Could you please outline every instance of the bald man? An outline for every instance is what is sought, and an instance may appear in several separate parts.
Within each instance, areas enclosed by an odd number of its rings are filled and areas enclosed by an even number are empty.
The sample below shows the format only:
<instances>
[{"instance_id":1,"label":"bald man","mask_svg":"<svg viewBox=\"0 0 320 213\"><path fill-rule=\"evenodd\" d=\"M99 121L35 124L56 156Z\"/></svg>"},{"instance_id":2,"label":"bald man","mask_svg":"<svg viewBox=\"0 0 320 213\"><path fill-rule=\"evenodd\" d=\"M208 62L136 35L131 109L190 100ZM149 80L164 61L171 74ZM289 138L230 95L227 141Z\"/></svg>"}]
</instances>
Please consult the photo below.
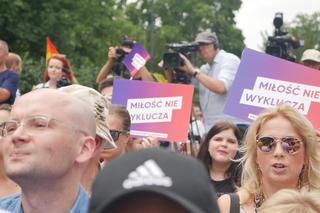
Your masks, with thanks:
<instances>
[{"instance_id":1,"label":"bald man","mask_svg":"<svg viewBox=\"0 0 320 213\"><path fill-rule=\"evenodd\" d=\"M52 213L60 212L83 213L87 212L88 202L88 196L80 183L81 177L87 163L94 153L96 128L94 115L86 103L77 98L57 90L47 89L45 90L37 90L23 95L17 100L13 106L9 120L5 124L3 128L3 140L2 142L4 165L7 175L13 180L20 185L22 192L18 194L4 198L0 200L0 208L13 212L36 213L41 212Z\"/></svg>"}]
</instances>

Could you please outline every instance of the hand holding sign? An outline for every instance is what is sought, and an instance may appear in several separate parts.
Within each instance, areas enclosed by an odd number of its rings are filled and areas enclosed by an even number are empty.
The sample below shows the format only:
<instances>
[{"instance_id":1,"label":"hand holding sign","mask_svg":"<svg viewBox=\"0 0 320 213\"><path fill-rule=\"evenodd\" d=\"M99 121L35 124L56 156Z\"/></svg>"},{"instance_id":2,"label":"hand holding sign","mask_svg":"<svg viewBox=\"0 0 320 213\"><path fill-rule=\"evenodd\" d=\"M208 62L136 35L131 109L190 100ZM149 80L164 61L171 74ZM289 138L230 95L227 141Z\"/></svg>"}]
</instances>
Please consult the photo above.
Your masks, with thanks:
<instances>
[{"instance_id":1,"label":"hand holding sign","mask_svg":"<svg viewBox=\"0 0 320 213\"><path fill-rule=\"evenodd\" d=\"M139 43L136 43L130 53L125 57L124 62L125 65L129 71L132 77L133 76L146 64L146 63L150 58L150 56L146 49Z\"/></svg>"}]
</instances>

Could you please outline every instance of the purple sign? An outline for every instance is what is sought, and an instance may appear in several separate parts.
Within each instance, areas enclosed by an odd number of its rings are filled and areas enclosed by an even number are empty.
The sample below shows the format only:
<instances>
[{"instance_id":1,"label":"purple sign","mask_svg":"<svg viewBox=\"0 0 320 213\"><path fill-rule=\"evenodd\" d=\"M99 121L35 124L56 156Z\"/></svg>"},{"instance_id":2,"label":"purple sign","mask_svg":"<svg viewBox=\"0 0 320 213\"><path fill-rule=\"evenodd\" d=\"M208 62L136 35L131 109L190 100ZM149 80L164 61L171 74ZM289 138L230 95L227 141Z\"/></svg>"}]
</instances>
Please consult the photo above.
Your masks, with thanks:
<instances>
[{"instance_id":1,"label":"purple sign","mask_svg":"<svg viewBox=\"0 0 320 213\"><path fill-rule=\"evenodd\" d=\"M125 57L124 62L125 65L130 72L131 76L134 76L146 63L150 58L150 56L146 49L139 43L136 43L133 48L127 56Z\"/></svg>"},{"instance_id":2,"label":"purple sign","mask_svg":"<svg viewBox=\"0 0 320 213\"><path fill-rule=\"evenodd\" d=\"M229 92L228 98L224 110L225 113L248 121L253 121L256 117L263 109L276 106L285 102L295 108L303 114L313 123L316 128L320 128L320 71L276 57L249 49L245 49L242 56L237 75Z\"/></svg>"}]
</instances>

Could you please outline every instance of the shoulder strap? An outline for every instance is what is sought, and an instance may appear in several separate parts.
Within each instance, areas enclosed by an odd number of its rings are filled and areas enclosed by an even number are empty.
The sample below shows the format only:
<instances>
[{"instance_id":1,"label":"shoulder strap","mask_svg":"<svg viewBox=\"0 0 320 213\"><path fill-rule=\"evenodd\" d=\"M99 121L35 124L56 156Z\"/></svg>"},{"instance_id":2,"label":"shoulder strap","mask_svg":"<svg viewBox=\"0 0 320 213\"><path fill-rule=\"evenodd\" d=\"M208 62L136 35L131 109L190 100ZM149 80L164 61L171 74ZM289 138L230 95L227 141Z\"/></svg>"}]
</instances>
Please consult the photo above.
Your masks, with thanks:
<instances>
[{"instance_id":1,"label":"shoulder strap","mask_svg":"<svg viewBox=\"0 0 320 213\"><path fill-rule=\"evenodd\" d=\"M239 197L237 193L231 193L230 195L229 193L230 199L230 213L240 213L240 202Z\"/></svg>"}]
</instances>

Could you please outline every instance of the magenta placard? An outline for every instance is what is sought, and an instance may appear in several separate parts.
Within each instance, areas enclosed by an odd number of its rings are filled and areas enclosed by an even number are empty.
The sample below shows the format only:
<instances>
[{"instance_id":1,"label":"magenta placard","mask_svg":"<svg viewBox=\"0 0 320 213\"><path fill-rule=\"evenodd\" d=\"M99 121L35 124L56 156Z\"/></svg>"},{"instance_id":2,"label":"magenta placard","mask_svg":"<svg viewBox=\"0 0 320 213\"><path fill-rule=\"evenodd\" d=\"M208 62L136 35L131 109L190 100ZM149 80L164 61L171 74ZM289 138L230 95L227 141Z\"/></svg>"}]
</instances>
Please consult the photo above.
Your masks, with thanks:
<instances>
[{"instance_id":1,"label":"magenta placard","mask_svg":"<svg viewBox=\"0 0 320 213\"><path fill-rule=\"evenodd\" d=\"M120 79L116 79L114 83L113 92L112 103L126 106L130 114L132 123L131 128L131 134L137 137L154 136L161 140L172 141L178 141L185 142L187 139L187 135L192 104L192 100L194 89L192 85L161 83Z\"/></svg>"},{"instance_id":2,"label":"magenta placard","mask_svg":"<svg viewBox=\"0 0 320 213\"><path fill-rule=\"evenodd\" d=\"M242 55L241 62L235 79L228 96L224 111L227 114L249 121L254 120L259 113L264 109L268 107L273 107L281 103L287 103L299 110L302 113L312 122L315 128L320 128L320 71L292 62L259 52L249 49L245 49Z\"/></svg>"}]
</instances>

